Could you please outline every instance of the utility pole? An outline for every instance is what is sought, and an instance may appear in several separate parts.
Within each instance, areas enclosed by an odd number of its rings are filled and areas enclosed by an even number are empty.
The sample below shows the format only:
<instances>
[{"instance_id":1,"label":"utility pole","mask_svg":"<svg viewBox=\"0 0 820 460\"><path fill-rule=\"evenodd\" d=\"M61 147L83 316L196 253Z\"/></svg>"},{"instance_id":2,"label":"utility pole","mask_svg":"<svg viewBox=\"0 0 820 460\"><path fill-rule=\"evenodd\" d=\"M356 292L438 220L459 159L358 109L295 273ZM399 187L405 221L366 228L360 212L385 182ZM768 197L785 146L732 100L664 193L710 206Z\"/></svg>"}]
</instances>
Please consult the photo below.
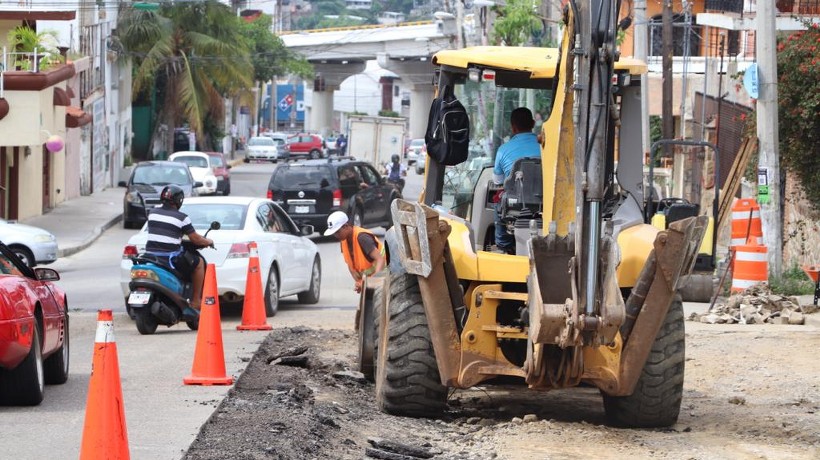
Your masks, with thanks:
<instances>
[{"instance_id":1,"label":"utility pole","mask_svg":"<svg viewBox=\"0 0 820 460\"><path fill-rule=\"evenodd\" d=\"M662 135L664 139L674 139L674 121L672 108L673 102L673 77L672 73L673 55L673 32L672 9L672 0L663 0L662 23L662 129ZM671 145L664 145L664 151L668 156L671 149Z\"/></svg>"},{"instance_id":2,"label":"utility pole","mask_svg":"<svg viewBox=\"0 0 820 460\"><path fill-rule=\"evenodd\" d=\"M776 47L775 3L770 1L758 2L756 53L758 58L759 96L757 103L757 133L759 140L758 200L760 204L763 241L768 250L769 273L779 276L782 272L782 264L783 222L781 201L781 187L779 161L777 72Z\"/></svg>"},{"instance_id":3,"label":"utility pole","mask_svg":"<svg viewBox=\"0 0 820 460\"><path fill-rule=\"evenodd\" d=\"M646 62L648 54L648 26L646 18L646 0L635 0L634 35L634 53L636 59ZM646 73L641 75L641 118L642 146L645 157L649 154L650 145L648 93L648 78Z\"/></svg>"}]
</instances>

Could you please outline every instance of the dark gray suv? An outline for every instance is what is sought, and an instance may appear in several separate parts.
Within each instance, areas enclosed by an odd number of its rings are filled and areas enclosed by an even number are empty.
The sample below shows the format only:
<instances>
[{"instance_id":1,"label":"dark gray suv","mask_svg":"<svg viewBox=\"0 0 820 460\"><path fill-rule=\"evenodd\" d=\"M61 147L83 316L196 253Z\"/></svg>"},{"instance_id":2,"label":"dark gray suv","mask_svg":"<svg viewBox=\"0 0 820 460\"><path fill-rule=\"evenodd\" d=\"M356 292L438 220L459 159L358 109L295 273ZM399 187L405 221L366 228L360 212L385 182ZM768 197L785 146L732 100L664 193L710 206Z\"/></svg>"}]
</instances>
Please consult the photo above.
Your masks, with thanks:
<instances>
[{"instance_id":1,"label":"dark gray suv","mask_svg":"<svg viewBox=\"0 0 820 460\"><path fill-rule=\"evenodd\" d=\"M328 214L338 210L345 211L350 217L352 224L364 227L390 226L392 221L390 211L390 206L393 200L402 196L399 190L391 184L368 162L333 157L326 160L308 160L303 162L279 165L273 173L268 186L267 197L280 205L297 224L310 224L320 233L326 229Z\"/></svg>"}]
</instances>

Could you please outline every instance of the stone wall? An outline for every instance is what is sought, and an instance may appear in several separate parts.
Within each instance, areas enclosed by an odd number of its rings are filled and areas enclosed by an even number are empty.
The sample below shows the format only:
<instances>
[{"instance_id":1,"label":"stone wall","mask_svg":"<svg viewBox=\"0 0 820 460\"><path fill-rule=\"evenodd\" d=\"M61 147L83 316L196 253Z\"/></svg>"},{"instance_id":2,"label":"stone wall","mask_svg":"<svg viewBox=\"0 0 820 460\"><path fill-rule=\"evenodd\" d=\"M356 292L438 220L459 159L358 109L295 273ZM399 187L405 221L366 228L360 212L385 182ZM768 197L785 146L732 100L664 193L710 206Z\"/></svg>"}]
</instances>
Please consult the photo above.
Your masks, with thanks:
<instances>
[{"instance_id":1,"label":"stone wall","mask_svg":"<svg viewBox=\"0 0 820 460\"><path fill-rule=\"evenodd\" d=\"M785 191L784 224L784 245L783 252L785 269L794 265L809 265L820 264L820 212L813 211L800 186L793 174L787 174ZM820 209L820 204L816 207Z\"/></svg>"}]
</instances>

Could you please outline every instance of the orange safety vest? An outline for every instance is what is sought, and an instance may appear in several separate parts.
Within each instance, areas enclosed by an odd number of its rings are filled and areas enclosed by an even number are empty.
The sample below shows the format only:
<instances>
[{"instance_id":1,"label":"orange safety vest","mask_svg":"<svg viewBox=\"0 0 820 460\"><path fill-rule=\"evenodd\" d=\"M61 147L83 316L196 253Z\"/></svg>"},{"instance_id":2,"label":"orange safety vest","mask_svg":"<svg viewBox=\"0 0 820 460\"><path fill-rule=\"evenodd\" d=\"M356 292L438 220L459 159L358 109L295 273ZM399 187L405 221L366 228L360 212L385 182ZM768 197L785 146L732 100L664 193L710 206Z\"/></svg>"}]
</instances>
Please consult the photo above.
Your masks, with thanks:
<instances>
[{"instance_id":1,"label":"orange safety vest","mask_svg":"<svg viewBox=\"0 0 820 460\"><path fill-rule=\"evenodd\" d=\"M346 239L340 242L342 253L347 264L356 272L366 275L372 275L375 271L374 262L368 261L358 241L358 236L362 233L372 234L372 233L359 227L353 226L353 254L350 253L350 245ZM375 241L380 253L384 256L384 245L374 236Z\"/></svg>"}]
</instances>

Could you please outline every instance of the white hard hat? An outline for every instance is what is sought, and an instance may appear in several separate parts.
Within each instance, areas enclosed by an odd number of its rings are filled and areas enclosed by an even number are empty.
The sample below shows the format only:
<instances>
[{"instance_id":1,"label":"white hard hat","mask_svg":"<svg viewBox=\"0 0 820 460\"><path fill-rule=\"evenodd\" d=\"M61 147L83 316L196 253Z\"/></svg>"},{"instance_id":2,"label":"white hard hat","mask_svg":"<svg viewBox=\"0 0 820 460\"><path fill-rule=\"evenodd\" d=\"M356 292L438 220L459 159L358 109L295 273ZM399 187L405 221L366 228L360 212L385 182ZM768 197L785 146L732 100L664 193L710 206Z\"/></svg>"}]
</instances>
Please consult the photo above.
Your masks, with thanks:
<instances>
[{"instance_id":1,"label":"white hard hat","mask_svg":"<svg viewBox=\"0 0 820 460\"><path fill-rule=\"evenodd\" d=\"M329 215L327 222L327 229L324 233L325 236L331 236L336 232L344 225L349 221L347 214L341 211L335 211Z\"/></svg>"}]
</instances>

